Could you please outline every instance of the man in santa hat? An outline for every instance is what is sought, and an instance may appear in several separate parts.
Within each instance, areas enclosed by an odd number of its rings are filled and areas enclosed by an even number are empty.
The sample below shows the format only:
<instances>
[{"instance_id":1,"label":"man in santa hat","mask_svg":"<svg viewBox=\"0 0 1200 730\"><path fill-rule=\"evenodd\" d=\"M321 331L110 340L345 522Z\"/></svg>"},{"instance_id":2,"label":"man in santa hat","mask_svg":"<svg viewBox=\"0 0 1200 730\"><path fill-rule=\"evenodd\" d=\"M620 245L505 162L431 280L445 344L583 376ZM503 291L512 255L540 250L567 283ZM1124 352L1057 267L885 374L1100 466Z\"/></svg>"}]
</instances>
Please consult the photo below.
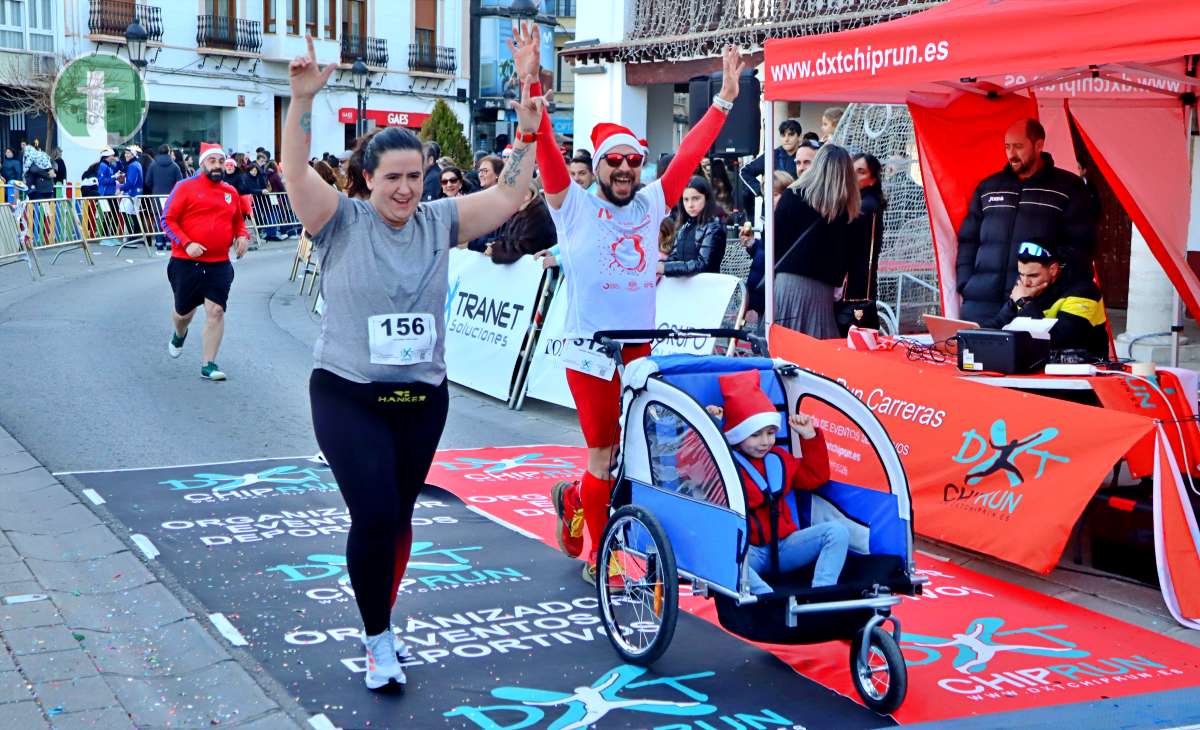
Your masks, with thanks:
<instances>
[{"instance_id":1,"label":"man in santa hat","mask_svg":"<svg viewBox=\"0 0 1200 730\"><path fill-rule=\"evenodd\" d=\"M556 148L551 120L544 114L537 138L547 143L538 145L538 166L559 242L557 252L544 261L562 266L567 282L559 295L567 297L566 340L561 356L588 449L588 465L580 484L557 484L553 496L560 520L558 540L566 553L574 558L582 553L584 523L591 540L591 549L584 567L584 579L594 580L597 546L608 517L613 459L619 439L619 377L610 366L603 373L588 372L585 364L597 358L590 342L595 331L614 329L655 329L655 286L663 267L659 259L658 236L661 221L680 198L690 175L716 138L738 93L739 76L745 66L738 48L729 45L723 53L723 84L709 111L685 137L672 164L660 179L640 188L640 179L646 151L638 135L620 124L600 123L592 130L593 164L599 189L594 196L572 181L565 161ZM518 74L539 78L537 25L527 32L516 28L513 35L522 39L520 52L513 51ZM650 353L650 343L627 344L621 358L627 363Z\"/></svg>"},{"instance_id":2,"label":"man in santa hat","mask_svg":"<svg viewBox=\"0 0 1200 730\"><path fill-rule=\"evenodd\" d=\"M211 380L223 380L227 377L215 361L224 331L224 316L234 271L229 255L232 247L239 259L245 255L250 242L237 189L224 180L225 153L218 144L202 144L200 149L199 172L176 185L163 206L160 225L172 243L172 255L167 272L174 295L172 318L174 330L167 348L171 358L179 358L197 307L204 306L206 317L203 335L201 377Z\"/></svg>"}]
</instances>

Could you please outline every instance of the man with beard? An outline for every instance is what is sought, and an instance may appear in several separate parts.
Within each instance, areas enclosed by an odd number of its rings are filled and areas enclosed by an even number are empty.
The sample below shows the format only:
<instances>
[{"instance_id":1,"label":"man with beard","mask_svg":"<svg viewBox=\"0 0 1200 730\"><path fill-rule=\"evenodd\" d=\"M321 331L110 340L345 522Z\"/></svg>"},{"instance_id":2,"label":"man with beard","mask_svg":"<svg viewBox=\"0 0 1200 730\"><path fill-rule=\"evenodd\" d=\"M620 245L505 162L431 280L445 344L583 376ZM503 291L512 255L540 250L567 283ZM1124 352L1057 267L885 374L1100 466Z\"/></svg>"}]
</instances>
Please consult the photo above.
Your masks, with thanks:
<instances>
[{"instance_id":1,"label":"man with beard","mask_svg":"<svg viewBox=\"0 0 1200 730\"><path fill-rule=\"evenodd\" d=\"M1077 175L1056 167L1050 155L1043 151L1046 131L1036 119L1026 119L1013 124L1005 134L1005 152L1009 163L1004 169L981 182L970 201L968 213L959 230L957 260L957 290L963 299L959 318L981 323L993 319L1005 304L1018 276L1017 263L1018 248L1023 241L1042 240L1047 247L1058 252L1067 278L1092 278L1095 208L1086 186Z\"/></svg>"},{"instance_id":2,"label":"man with beard","mask_svg":"<svg viewBox=\"0 0 1200 730\"><path fill-rule=\"evenodd\" d=\"M682 141L678 152L661 178L642 187L639 182L646 151L637 134L619 124L601 123L592 130L593 164L599 190L592 196L570 177L566 162L556 147L549 115L544 115L538 134L538 166L558 238L557 253L544 258L546 265L560 264L566 278L566 338L561 358L567 369L567 379L588 448L588 464L580 484L556 484L552 494L559 517L558 540L571 558L582 554L584 524L592 541L583 572L585 580L595 580L597 547L608 516L612 462L619 438L620 378L611 367L600 373L587 367L590 362L603 361L590 344L595 331L617 329L656 329L655 288L663 269L658 244L660 222L678 202L693 171L716 138L737 95L739 74L745 65L737 48L729 45L723 53L723 84L710 109ZM524 38L514 57L519 75L540 77L536 25L533 39ZM650 343L626 344L621 357L626 364L650 353Z\"/></svg>"},{"instance_id":3,"label":"man with beard","mask_svg":"<svg viewBox=\"0 0 1200 730\"><path fill-rule=\"evenodd\" d=\"M179 358L188 332L188 327L199 305L204 305L206 318L203 336L201 377L211 380L225 380L226 376L214 362L224 332L224 316L234 273L229 254L233 247L239 260L247 252L249 239L237 190L224 180L225 154L219 145L202 143L199 158L200 173L177 184L165 202L161 222L162 228L172 242L172 255L167 271L174 295L172 318L174 330L167 348L171 358Z\"/></svg>"}]
</instances>

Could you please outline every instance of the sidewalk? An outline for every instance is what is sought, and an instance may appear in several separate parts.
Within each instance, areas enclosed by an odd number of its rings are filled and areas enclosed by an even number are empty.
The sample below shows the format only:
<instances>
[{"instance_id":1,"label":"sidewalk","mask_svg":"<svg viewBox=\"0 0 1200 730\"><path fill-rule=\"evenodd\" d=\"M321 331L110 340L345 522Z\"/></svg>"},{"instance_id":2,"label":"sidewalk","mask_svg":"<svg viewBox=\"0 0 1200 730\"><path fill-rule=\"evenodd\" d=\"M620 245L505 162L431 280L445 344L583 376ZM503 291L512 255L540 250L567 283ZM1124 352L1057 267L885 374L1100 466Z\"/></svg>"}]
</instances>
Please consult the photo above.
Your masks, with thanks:
<instances>
[{"instance_id":1,"label":"sidewalk","mask_svg":"<svg viewBox=\"0 0 1200 730\"><path fill-rule=\"evenodd\" d=\"M234 657L204 616L184 605L133 551L127 535L119 536L19 444L0 427L0 727L14 730L100 728L196 728L231 727L264 730L301 727L293 718L305 715L265 673L259 678L271 688L266 691Z\"/></svg>"}]
</instances>

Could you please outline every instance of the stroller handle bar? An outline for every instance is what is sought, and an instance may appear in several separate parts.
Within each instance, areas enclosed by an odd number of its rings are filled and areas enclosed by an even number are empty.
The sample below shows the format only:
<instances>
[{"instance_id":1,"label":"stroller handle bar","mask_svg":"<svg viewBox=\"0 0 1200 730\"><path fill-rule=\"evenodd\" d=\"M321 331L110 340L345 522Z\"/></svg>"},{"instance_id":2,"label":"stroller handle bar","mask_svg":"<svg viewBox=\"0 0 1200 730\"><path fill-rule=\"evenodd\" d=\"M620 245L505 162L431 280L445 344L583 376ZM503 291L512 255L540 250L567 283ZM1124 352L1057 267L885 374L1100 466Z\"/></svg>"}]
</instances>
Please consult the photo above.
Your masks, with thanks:
<instances>
[{"instance_id":1,"label":"stroller handle bar","mask_svg":"<svg viewBox=\"0 0 1200 730\"><path fill-rule=\"evenodd\" d=\"M607 330L597 331L593 336L593 341L601 346L609 356L620 362L620 341L656 341L681 338L687 339L710 338L729 338L741 340L750 344L754 353L764 357L768 357L768 347L765 338L751 333L745 330L733 329L712 329L673 328L669 329L633 330Z\"/></svg>"}]
</instances>

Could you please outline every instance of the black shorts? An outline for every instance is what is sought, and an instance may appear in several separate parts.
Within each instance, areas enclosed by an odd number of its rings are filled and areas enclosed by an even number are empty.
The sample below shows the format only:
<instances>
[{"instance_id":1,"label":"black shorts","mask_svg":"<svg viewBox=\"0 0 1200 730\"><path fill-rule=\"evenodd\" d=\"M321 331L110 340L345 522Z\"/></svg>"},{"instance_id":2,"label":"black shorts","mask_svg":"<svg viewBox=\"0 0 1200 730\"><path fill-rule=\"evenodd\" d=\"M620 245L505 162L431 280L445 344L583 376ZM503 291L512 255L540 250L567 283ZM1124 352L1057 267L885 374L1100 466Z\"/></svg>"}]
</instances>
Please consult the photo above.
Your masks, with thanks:
<instances>
[{"instance_id":1,"label":"black shorts","mask_svg":"<svg viewBox=\"0 0 1200 730\"><path fill-rule=\"evenodd\" d=\"M167 274L174 293L174 304L176 313L183 316L188 314L208 300L226 309L228 296L235 275L232 263L228 261L216 262L193 261L172 257L168 264Z\"/></svg>"}]
</instances>

